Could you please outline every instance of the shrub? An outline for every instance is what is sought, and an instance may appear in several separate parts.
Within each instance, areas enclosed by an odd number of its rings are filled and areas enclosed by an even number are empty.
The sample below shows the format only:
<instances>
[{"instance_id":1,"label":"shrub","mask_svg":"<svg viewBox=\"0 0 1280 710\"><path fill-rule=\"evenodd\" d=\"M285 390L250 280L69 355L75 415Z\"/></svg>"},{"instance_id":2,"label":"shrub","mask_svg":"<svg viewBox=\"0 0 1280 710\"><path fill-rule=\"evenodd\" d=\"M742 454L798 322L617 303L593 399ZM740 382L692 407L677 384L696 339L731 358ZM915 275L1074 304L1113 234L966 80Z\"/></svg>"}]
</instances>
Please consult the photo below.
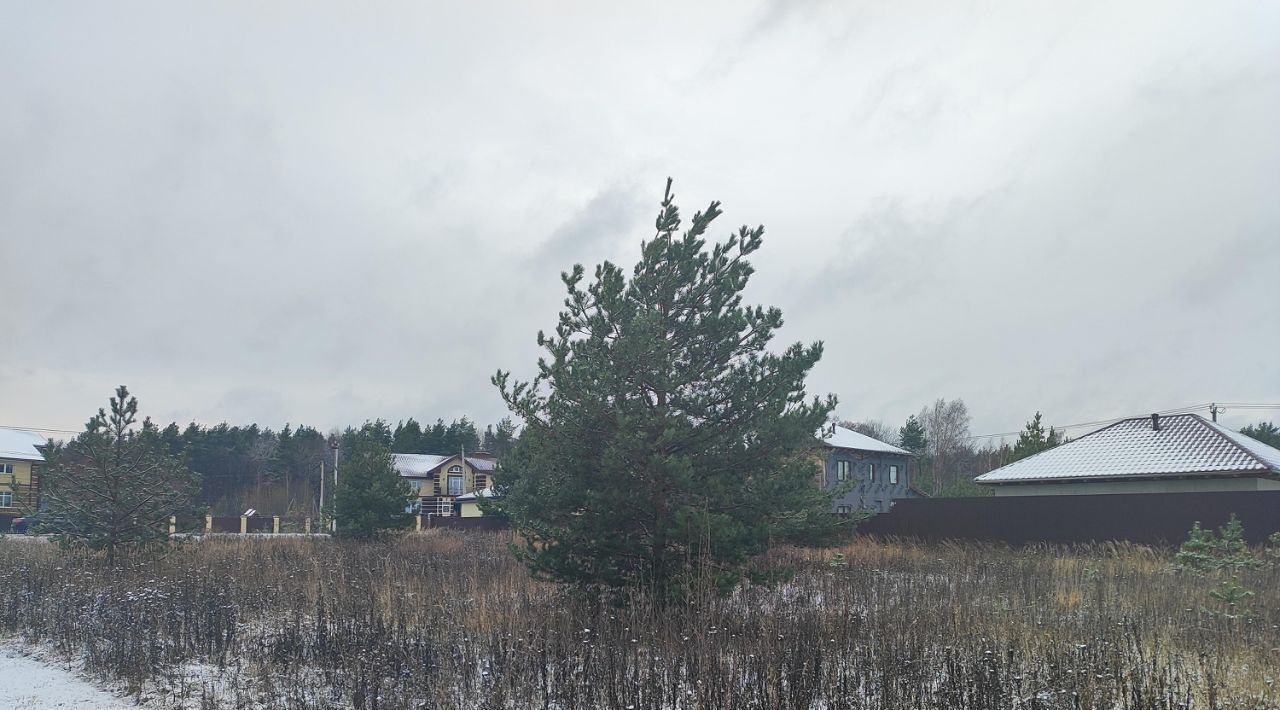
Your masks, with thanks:
<instances>
[{"instance_id":1,"label":"shrub","mask_svg":"<svg viewBox=\"0 0 1280 710\"><path fill-rule=\"evenodd\" d=\"M1244 539L1243 526L1233 513L1227 524L1219 529L1216 535L1213 531L1202 529L1199 522L1195 522L1189 534L1187 541L1182 544L1175 558L1176 565L1179 570L1202 574L1223 570L1255 569L1263 564L1251 553Z\"/></svg>"}]
</instances>

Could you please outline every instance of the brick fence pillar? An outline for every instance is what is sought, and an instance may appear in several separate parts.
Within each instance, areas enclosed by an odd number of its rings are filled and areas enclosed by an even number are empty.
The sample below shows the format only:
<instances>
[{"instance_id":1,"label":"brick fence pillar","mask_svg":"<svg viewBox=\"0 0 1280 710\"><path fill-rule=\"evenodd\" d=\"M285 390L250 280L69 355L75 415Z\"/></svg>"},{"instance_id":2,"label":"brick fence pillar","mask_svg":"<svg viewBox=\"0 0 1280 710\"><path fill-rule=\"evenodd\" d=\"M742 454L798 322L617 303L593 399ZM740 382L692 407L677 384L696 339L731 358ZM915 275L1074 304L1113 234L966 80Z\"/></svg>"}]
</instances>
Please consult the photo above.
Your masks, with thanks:
<instances>
[{"instance_id":1,"label":"brick fence pillar","mask_svg":"<svg viewBox=\"0 0 1280 710\"><path fill-rule=\"evenodd\" d=\"M273 516L273 534L280 534L281 521L280 516L276 515L277 516Z\"/></svg>"},{"instance_id":2,"label":"brick fence pillar","mask_svg":"<svg viewBox=\"0 0 1280 710\"><path fill-rule=\"evenodd\" d=\"M205 533L211 533L213 529L212 519L213 515L205 515Z\"/></svg>"},{"instance_id":3,"label":"brick fence pillar","mask_svg":"<svg viewBox=\"0 0 1280 710\"><path fill-rule=\"evenodd\" d=\"M243 534L247 533L248 522L248 517L243 515L240 518L240 533Z\"/></svg>"},{"instance_id":4,"label":"brick fence pillar","mask_svg":"<svg viewBox=\"0 0 1280 710\"><path fill-rule=\"evenodd\" d=\"M172 534L176 533L176 516L170 516L169 521L169 532L172 536Z\"/></svg>"},{"instance_id":5,"label":"brick fence pillar","mask_svg":"<svg viewBox=\"0 0 1280 710\"><path fill-rule=\"evenodd\" d=\"M312 522L310 517L306 517L304 520L304 532L307 534L311 534Z\"/></svg>"}]
</instances>

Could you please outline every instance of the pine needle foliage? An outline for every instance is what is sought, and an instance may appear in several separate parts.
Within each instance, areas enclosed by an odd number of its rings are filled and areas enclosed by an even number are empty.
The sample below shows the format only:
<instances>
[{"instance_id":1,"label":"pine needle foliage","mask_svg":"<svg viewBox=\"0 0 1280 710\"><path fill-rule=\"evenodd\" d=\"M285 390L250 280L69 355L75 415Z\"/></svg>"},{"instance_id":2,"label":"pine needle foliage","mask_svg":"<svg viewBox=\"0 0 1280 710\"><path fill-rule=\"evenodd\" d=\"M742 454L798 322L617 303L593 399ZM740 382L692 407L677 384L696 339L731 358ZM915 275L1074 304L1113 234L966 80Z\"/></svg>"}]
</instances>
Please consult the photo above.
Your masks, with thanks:
<instances>
[{"instance_id":1,"label":"pine needle foliage","mask_svg":"<svg viewBox=\"0 0 1280 710\"><path fill-rule=\"evenodd\" d=\"M1215 533L1211 530L1204 530L1198 521L1194 523L1187 540L1181 545L1175 559L1176 565L1180 570L1202 574L1225 570L1253 569L1262 565L1262 561L1253 555L1245 542L1243 525L1233 513L1228 522Z\"/></svg>"},{"instance_id":2,"label":"pine needle foliage","mask_svg":"<svg viewBox=\"0 0 1280 710\"><path fill-rule=\"evenodd\" d=\"M135 428L138 410L137 401L123 384L109 400L110 411L101 408L78 437L54 453L42 477L43 531L54 533L66 544L104 551L112 563L121 551L151 546L169 541L169 517L190 514L199 486L197 478L184 464L161 449L149 420L144 421L141 429Z\"/></svg>"},{"instance_id":3,"label":"pine needle foliage","mask_svg":"<svg viewBox=\"0 0 1280 710\"><path fill-rule=\"evenodd\" d=\"M337 524L337 535L344 538L369 539L381 536L387 533L408 528L412 523L412 516L405 511L413 492L395 468L390 448L371 438L351 437L347 447L343 449L339 480L335 493L331 513Z\"/></svg>"},{"instance_id":4,"label":"pine needle foliage","mask_svg":"<svg viewBox=\"0 0 1280 710\"><path fill-rule=\"evenodd\" d=\"M738 582L748 561L777 541L830 542L853 524L832 514L832 496L816 487L816 436L836 404L834 397L807 399L803 379L822 355L822 343L793 344L778 354L767 349L782 321L780 309L743 305L742 293L754 271L747 258L761 247L763 227L741 227L724 242L708 246L704 235L721 212L718 201L694 215L685 232L669 180L651 239L642 243L642 256L629 278L620 267L605 261L586 285L581 264L561 276L569 294L554 334L539 333L538 344L544 351L534 381L514 383L500 370L493 380L512 411L526 423L518 444L494 478L502 498L495 505L529 541L516 552L537 576L599 589L648 588L663 596L678 596L692 589L695 569L702 571L698 581L726 590Z\"/></svg>"}]
</instances>

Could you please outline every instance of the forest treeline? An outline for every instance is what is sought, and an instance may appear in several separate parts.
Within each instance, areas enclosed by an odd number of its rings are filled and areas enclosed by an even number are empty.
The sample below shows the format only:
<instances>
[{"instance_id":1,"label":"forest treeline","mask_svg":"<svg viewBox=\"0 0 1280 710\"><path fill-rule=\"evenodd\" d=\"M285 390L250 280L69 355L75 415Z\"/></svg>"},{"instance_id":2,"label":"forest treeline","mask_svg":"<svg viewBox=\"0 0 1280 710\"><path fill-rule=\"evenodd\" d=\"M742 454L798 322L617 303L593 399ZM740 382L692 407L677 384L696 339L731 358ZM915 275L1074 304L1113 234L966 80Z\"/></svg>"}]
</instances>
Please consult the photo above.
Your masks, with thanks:
<instances>
[{"instance_id":1,"label":"forest treeline","mask_svg":"<svg viewBox=\"0 0 1280 710\"><path fill-rule=\"evenodd\" d=\"M332 475L335 442L340 450L350 448L360 439L377 441L397 453L451 454L461 452L488 451L500 457L509 451L517 439L517 428L509 417L481 431L471 419L465 416L446 423L442 418L427 426L411 418L392 425L381 419L327 433L306 425L287 425L278 431L257 425L203 425L192 423L183 428L175 422L161 428L147 419L142 426L142 436L152 439L161 449L187 464L202 480L198 503L214 515L236 515L251 507L266 515L317 516L320 499L320 470Z\"/></svg>"}]
</instances>

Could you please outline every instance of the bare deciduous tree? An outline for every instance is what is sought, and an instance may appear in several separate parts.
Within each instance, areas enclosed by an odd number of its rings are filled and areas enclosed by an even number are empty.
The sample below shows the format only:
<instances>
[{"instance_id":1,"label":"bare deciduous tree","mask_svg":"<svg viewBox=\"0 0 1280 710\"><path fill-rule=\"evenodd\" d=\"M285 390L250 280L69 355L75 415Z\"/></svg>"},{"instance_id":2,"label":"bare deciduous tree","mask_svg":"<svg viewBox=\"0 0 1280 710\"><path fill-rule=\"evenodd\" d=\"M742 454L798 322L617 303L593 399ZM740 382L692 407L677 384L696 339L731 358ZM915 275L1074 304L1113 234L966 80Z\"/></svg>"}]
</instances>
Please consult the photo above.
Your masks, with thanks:
<instances>
[{"instance_id":1,"label":"bare deciduous tree","mask_svg":"<svg viewBox=\"0 0 1280 710\"><path fill-rule=\"evenodd\" d=\"M927 441L926 452L930 459L933 483L933 493L937 494L947 485L955 482L956 474L953 460L968 447L970 416L962 399L949 400L940 397L933 404L922 409L917 417L927 432Z\"/></svg>"},{"instance_id":2,"label":"bare deciduous tree","mask_svg":"<svg viewBox=\"0 0 1280 710\"><path fill-rule=\"evenodd\" d=\"M888 444L897 445L899 438L897 430L881 421L877 420L854 421L842 420L837 422L839 426L852 430Z\"/></svg>"}]
</instances>

